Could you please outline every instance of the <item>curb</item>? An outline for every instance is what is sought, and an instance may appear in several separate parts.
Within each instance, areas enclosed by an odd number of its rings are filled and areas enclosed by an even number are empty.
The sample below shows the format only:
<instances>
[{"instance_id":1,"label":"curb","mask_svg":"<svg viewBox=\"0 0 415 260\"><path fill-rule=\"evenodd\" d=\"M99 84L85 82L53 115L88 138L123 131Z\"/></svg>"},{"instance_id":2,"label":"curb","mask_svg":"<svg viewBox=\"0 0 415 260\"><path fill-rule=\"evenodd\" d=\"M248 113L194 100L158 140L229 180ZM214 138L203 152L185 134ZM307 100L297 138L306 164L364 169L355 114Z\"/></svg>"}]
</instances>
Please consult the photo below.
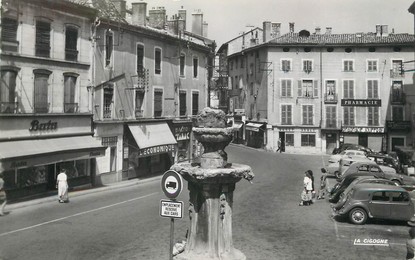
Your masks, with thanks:
<instances>
[{"instance_id":1,"label":"curb","mask_svg":"<svg viewBox=\"0 0 415 260\"><path fill-rule=\"evenodd\" d=\"M162 175L143 179L135 179L118 182L109 184L106 186L97 187L93 187L86 189L74 190L69 192L69 197L72 198L95 193L112 190L118 189L131 186L142 184L158 180L162 178ZM55 194L42 198L30 200L22 202L18 202L6 205L6 211L8 211L26 207L30 206L37 205L49 202L57 201L57 196L58 195Z\"/></svg>"}]
</instances>

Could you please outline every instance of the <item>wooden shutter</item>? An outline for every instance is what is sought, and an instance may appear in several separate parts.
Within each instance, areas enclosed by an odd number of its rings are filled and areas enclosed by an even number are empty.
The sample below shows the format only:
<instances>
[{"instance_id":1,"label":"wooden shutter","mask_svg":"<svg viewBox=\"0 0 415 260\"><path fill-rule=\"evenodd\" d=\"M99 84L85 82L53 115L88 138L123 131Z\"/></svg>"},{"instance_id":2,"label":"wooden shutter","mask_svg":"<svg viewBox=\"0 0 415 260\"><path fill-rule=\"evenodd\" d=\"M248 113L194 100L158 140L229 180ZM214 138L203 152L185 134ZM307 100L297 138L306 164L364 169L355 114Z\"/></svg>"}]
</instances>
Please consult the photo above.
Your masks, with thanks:
<instances>
[{"instance_id":1,"label":"wooden shutter","mask_svg":"<svg viewBox=\"0 0 415 260\"><path fill-rule=\"evenodd\" d=\"M49 22L37 21L36 26L36 47L35 45L36 51L36 56L47 57L51 56L50 55L50 32L51 28Z\"/></svg>"},{"instance_id":2,"label":"wooden shutter","mask_svg":"<svg viewBox=\"0 0 415 260\"><path fill-rule=\"evenodd\" d=\"M161 117L162 113L162 102L163 92L159 90L156 90L154 93L154 117Z\"/></svg>"},{"instance_id":3,"label":"wooden shutter","mask_svg":"<svg viewBox=\"0 0 415 260\"><path fill-rule=\"evenodd\" d=\"M155 49L155 74L161 74L161 50L159 49Z\"/></svg>"},{"instance_id":4,"label":"wooden shutter","mask_svg":"<svg viewBox=\"0 0 415 260\"><path fill-rule=\"evenodd\" d=\"M180 92L179 98L180 106L180 112L179 110L180 116L185 116L187 111L186 102L186 92Z\"/></svg>"},{"instance_id":5,"label":"wooden shutter","mask_svg":"<svg viewBox=\"0 0 415 260\"><path fill-rule=\"evenodd\" d=\"M48 111L48 80L49 76L45 74L37 74L35 75L34 94L34 102L35 112L42 113L47 113Z\"/></svg>"},{"instance_id":6,"label":"wooden shutter","mask_svg":"<svg viewBox=\"0 0 415 260\"><path fill-rule=\"evenodd\" d=\"M283 97L287 97L287 80L281 80L281 96Z\"/></svg>"},{"instance_id":7,"label":"wooden shutter","mask_svg":"<svg viewBox=\"0 0 415 260\"><path fill-rule=\"evenodd\" d=\"M136 48L137 53L136 55L136 59L137 73L138 75L142 75L144 66L144 48L143 46L138 44Z\"/></svg>"},{"instance_id":8,"label":"wooden shutter","mask_svg":"<svg viewBox=\"0 0 415 260\"><path fill-rule=\"evenodd\" d=\"M73 104L75 100L75 91L76 81L76 77L70 76L65 76L64 81L64 103L68 103Z\"/></svg>"},{"instance_id":9,"label":"wooden shutter","mask_svg":"<svg viewBox=\"0 0 415 260\"><path fill-rule=\"evenodd\" d=\"M198 111L199 107L199 94L197 93L193 93L192 96L192 115L197 115L199 110Z\"/></svg>"},{"instance_id":10,"label":"wooden shutter","mask_svg":"<svg viewBox=\"0 0 415 260\"><path fill-rule=\"evenodd\" d=\"M298 80L298 97L302 97L302 81L300 80Z\"/></svg>"},{"instance_id":11,"label":"wooden shutter","mask_svg":"<svg viewBox=\"0 0 415 260\"><path fill-rule=\"evenodd\" d=\"M314 97L318 97L319 92L318 91L318 80L314 80L313 82L314 86Z\"/></svg>"},{"instance_id":12,"label":"wooden shutter","mask_svg":"<svg viewBox=\"0 0 415 260\"><path fill-rule=\"evenodd\" d=\"M18 25L17 20L9 18L2 18L2 24L1 37L2 41L11 42L16 42L17 38L17 29Z\"/></svg>"},{"instance_id":13,"label":"wooden shutter","mask_svg":"<svg viewBox=\"0 0 415 260\"><path fill-rule=\"evenodd\" d=\"M287 124L287 107L289 106L285 105L282 105L281 108L281 124Z\"/></svg>"},{"instance_id":14,"label":"wooden shutter","mask_svg":"<svg viewBox=\"0 0 415 260\"><path fill-rule=\"evenodd\" d=\"M287 124L291 125L292 123L292 107L291 105L287 105Z\"/></svg>"}]
</instances>

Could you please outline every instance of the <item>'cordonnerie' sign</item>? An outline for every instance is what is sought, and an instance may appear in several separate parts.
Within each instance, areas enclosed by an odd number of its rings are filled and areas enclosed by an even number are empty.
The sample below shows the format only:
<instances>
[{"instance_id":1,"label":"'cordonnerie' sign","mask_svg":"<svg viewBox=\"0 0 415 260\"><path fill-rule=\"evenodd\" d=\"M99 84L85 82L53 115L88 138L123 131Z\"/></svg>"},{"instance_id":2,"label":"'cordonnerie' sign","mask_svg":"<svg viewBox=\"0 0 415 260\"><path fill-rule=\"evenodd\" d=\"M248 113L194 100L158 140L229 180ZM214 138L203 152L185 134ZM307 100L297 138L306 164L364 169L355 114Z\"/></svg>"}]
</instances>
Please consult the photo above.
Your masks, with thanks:
<instances>
[{"instance_id":1,"label":"'cordonnerie' sign","mask_svg":"<svg viewBox=\"0 0 415 260\"><path fill-rule=\"evenodd\" d=\"M156 154L171 152L175 150L175 145L173 144L169 144L167 145L163 145L152 147L141 149L140 148L138 156L140 157L143 157Z\"/></svg>"},{"instance_id":2,"label":"'cordonnerie' sign","mask_svg":"<svg viewBox=\"0 0 415 260\"><path fill-rule=\"evenodd\" d=\"M341 102L341 106L353 106L370 107L380 107L381 105L381 100L379 99L342 99Z\"/></svg>"}]
</instances>

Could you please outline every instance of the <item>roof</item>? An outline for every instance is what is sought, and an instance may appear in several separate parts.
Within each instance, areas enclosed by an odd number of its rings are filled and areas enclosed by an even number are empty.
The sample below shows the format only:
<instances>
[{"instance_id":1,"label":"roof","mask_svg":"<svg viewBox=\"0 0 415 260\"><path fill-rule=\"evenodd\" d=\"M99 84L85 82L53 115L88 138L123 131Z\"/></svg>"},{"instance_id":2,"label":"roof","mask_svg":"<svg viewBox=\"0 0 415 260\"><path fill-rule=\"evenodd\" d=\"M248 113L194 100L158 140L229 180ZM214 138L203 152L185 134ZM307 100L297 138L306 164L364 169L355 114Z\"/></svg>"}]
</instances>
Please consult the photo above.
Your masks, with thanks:
<instances>
[{"instance_id":1,"label":"roof","mask_svg":"<svg viewBox=\"0 0 415 260\"><path fill-rule=\"evenodd\" d=\"M376 36L376 33L368 33L327 34L313 34L307 37L305 36L300 36L299 33L288 33L278 38L272 40L268 42L268 44L289 45L334 45L375 45L406 44L414 44L415 40L415 35L404 33L397 34L393 33L388 34L388 36Z\"/></svg>"},{"instance_id":2,"label":"roof","mask_svg":"<svg viewBox=\"0 0 415 260\"><path fill-rule=\"evenodd\" d=\"M390 185L386 184L372 183L359 183L354 186L355 191L356 190L362 190L381 191L385 190L392 191L406 191L405 189L399 186Z\"/></svg>"}]
</instances>

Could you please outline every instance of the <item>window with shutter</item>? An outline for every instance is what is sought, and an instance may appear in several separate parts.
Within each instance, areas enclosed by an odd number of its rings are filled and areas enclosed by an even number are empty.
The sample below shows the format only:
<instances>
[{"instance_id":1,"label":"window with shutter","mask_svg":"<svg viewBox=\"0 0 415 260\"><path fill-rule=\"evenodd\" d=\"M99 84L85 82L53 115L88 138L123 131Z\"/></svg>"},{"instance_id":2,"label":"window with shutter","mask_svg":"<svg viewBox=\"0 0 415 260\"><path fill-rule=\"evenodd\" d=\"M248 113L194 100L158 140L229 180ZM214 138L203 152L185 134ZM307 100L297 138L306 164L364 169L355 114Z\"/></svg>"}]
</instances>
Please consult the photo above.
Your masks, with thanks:
<instances>
[{"instance_id":1,"label":"window with shutter","mask_svg":"<svg viewBox=\"0 0 415 260\"><path fill-rule=\"evenodd\" d=\"M186 99L186 92L184 91L180 91L179 97L180 111L180 116L186 116L187 112Z\"/></svg>"},{"instance_id":2,"label":"window with shutter","mask_svg":"<svg viewBox=\"0 0 415 260\"><path fill-rule=\"evenodd\" d=\"M354 126L354 107L345 107L343 108L344 110L343 120L344 125L350 126Z\"/></svg>"},{"instance_id":3,"label":"window with shutter","mask_svg":"<svg viewBox=\"0 0 415 260\"><path fill-rule=\"evenodd\" d=\"M371 126L378 126L379 124L379 107L368 107L368 125Z\"/></svg>"},{"instance_id":4,"label":"window with shutter","mask_svg":"<svg viewBox=\"0 0 415 260\"><path fill-rule=\"evenodd\" d=\"M307 73L313 72L312 71L312 60L304 60L303 63L303 71Z\"/></svg>"},{"instance_id":5,"label":"window with shutter","mask_svg":"<svg viewBox=\"0 0 415 260\"><path fill-rule=\"evenodd\" d=\"M284 125L291 125L292 123L292 106L290 105L282 105L281 108L281 124Z\"/></svg>"},{"instance_id":6,"label":"window with shutter","mask_svg":"<svg viewBox=\"0 0 415 260\"><path fill-rule=\"evenodd\" d=\"M3 51L8 51L17 52L18 50L17 33L18 25L18 21L15 19L4 17L2 18L1 19L1 38L2 42L1 47Z\"/></svg>"},{"instance_id":7,"label":"window with shutter","mask_svg":"<svg viewBox=\"0 0 415 260\"><path fill-rule=\"evenodd\" d=\"M143 90L137 90L135 94L135 117L138 118L143 117L143 113L144 113L143 109L143 105L144 101L145 93Z\"/></svg>"},{"instance_id":8,"label":"window with shutter","mask_svg":"<svg viewBox=\"0 0 415 260\"><path fill-rule=\"evenodd\" d=\"M154 117L161 117L162 115L163 110L162 107L163 91L161 90L155 90L154 93Z\"/></svg>"},{"instance_id":9,"label":"window with shutter","mask_svg":"<svg viewBox=\"0 0 415 260\"><path fill-rule=\"evenodd\" d=\"M155 50L155 74L156 74L160 75L161 73L161 49L157 48Z\"/></svg>"},{"instance_id":10,"label":"window with shutter","mask_svg":"<svg viewBox=\"0 0 415 260\"><path fill-rule=\"evenodd\" d=\"M73 75L64 75L64 113L73 113L77 112L77 103L75 103L75 90L77 77Z\"/></svg>"},{"instance_id":11,"label":"window with shutter","mask_svg":"<svg viewBox=\"0 0 415 260\"><path fill-rule=\"evenodd\" d=\"M368 98L373 98L371 99L377 98L379 97L378 92L378 81L376 80L368 80L367 84L368 88Z\"/></svg>"},{"instance_id":12,"label":"window with shutter","mask_svg":"<svg viewBox=\"0 0 415 260\"><path fill-rule=\"evenodd\" d=\"M78 29L74 27L68 27L66 28L65 37L65 60L72 61L77 61L78 53L77 49L78 33Z\"/></svg>"},{"instance_id":13,"label":"window with shutter","mask_svg":"<svg viewBox=\"0 0 415 260\"><path fill-rule=\"evenodd\" d=\"M106 119L111 119L112 117L113 100L114 90L113 84L109 84L104 86L104 94L103 113L103 118Z\"/></svg>"},{"instance_id":14,"label":"window with shutter","mask_svg":"<svg viewBox=\"0 0 415 260\"><path fill-rule=\"evenodd\" d=\"M36 21L36 36L35 51L35 55L39 57L45 57L49 58L50 56L50 33L51 27L49 22L40 21Z\"/></svg>"},{"instance_id":15,"label":"window with shutter","mask_svg":"<svg viewBox=\"0 0 415 260\"><path fill-rule=\"evenodd\" d=\"M192 93L192 115L197 115L199 111L199 93Z\"/></svg>"},{"instance_id":16,"label":"window with shutter","mask_svg":"<svg viewBox=\"0 0 415 260\"><path fill-rule=\"evenodd\" d=\"M105 64L106 66L110 66L111 65L113 48L113 33L110 31L106 31L105 40Z\"/></svg>"},{"instance_id":17,"label":"window with shutter","mask_svg":"<svg viewBox=\"0 0 415 260\"><path fill-rule=\"evenodd\" d=\"M144 46L140 44L137 44L136 49L136 63L137 75L140 76L144 76Z\"/></svg>"},{"instance_id":18,"label":"window with shutter","mask_svg":"<svg viewBox=\"0 0 415 260\"><path fill-rule=\"evenodd\" d=\"M377 72L377 60L368 60L367 63L367 71L370 72Z\"/></svg>"},{"instance_id":19,"label":"window with shutter","mask_svg":"<svg viewBox=\"0 0 415 260\"><path fill-rule=\"evenodd\" d=\"M346 80L344 81L343 82L343 98L347 99L354 98L354 81L352 80Z\"/></svg>"},{"instance_id":20,"label":"window with shutter","mask_svg":"<svg viewBox=\"0 0 415 260\"><path fill-rule=\"evenodd\" d=\"M326 127L330 127L331 128L336 127L336 106L327 106L326 109Z\"/></svg>"},{"instance_id":21,"label":"window with shutter","mask_svg":"<svg viewBox=\"0 0 415 260\"><path fill-rule=\"evenodd\" d=\"M287 79L282 79L281 82L281 96L284 97L290 97L292 96L291 92L292 94L291 85L291 80Z\"/></svg>"},{"instance_id":22,"label":"window with shutter","mask_svg":"<svg viewBox=\"0 0 415 260\"><path fill-rule=\"evenodd\" d=\"M303 125L312 125L313 123L313 106L311 105L303 105L303 120Z\"/></svg>"},{"instance_id":23,"label":"window with shutter","mask_svg":"<svg viewBox=\"0 0 415 260\"><path fill-rule=\"evenodd\" d=\"M298 97L302 97L303 96L302 87L302 81L300 80L298 80L298 94L297 92Z\"/></svg>"},{"instance_id":24,"label":"window with shutter","mask_svg":"<svg viewBox=\"0 0 415 260\"><path fill-rule=\"evenodd\" d=\"M404 110L403 106L392 106L392 120L395 121L403 121L404 119Z\"/></svg>"},{"instance_id":25,"label":"window with shutter","mask_svg":"<svg viewBox=\"0 0 415 260\"><path fill-rule=\"evenodd\" d=\"M316 99L317 98L319 93L318 90L318 81L316 80L314 80L313 83L314 84L313 95Z\"/></svg>"},{"instance_id":26,"label":"window with shutter","mask_svg":"<svg viewBox=\"0 0 415 260\"><path fill-rule=\"evenodd\" d=\"M37 113L48 113L49 108L48 99L48 82L50 73L35 72L34 87L34 112Z\"/></svg>"},{"instance_id":27,"label":"window with shutter","mask_svg":"<svg viewBox=\"0 0 415 260\"><path fill-rule=\"evenodd\" d=\"M344 64L343 71L346 72L352 72L353 70L353 60L344 60L343 63Z\"/></svg>"},{"instance_id":28,"label":"window with shutter","mask_svg":"<svg viewBox=\"0 0 415 260\"><path fill-rule=\"evenodd\" d=\"M180 76L183 77L185 76L185 56L186 58L185 54L182 53L180 56Z\"/></svg>"},{"instance_id":29,"label":"window with shutter","mask_svg":"<svg viewBox=\"0 0 415 260\"><path fill-rule=\"evenodd\" d=\"M16 113L17 111L17 102L15 102L16 79L17 75L17 71L11 70L2 70L1 72L0 85L0 113Z\"/></svg>"},{"instance_id":30,"label":"window with shutter","mask_svg":"<svg viewBox=\"0 0 415 260\"><path fill-rule=\"evenodd\" d=\"M282 71L287 72L289 72L291 69L291 65L290 67L291 63L290 60L282 60L281 63L281 67Z\"/></svg>"},{"instance_id":31,"label":"window with shutter","mask_svg":"<svg viewBox=\"0 0 415 260\"><path fill-rule=\"evenodd\" d=\"M193 60L193 78L197 78L198 76L198 57L194 57Z\"/></svg>"}]
</instances>

